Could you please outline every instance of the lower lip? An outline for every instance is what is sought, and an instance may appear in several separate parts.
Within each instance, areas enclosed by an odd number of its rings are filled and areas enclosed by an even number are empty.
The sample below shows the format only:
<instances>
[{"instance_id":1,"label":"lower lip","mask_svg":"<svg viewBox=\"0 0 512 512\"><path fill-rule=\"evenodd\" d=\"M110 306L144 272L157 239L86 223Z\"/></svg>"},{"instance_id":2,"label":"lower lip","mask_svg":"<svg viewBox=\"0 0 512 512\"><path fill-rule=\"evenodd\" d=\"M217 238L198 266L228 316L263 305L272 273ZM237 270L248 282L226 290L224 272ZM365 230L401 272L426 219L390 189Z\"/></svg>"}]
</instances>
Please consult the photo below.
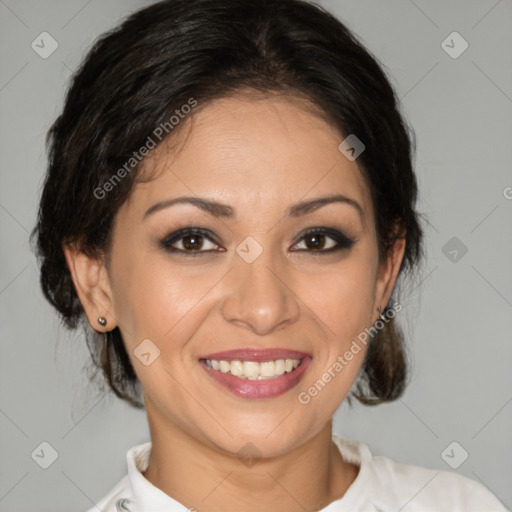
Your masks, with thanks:
<instances>
[{"instance_id":1,"label":"lower lip","mask_svg":"<svg viewBox=\"0 0 512 512\"><path fill-rule=\"evenodd\" d=\"M275 378L266 380L251 380L239 378L228 373L224 373L219 370L214 370L206 365L205 361L201 359L200 363L209 375L223 386L236 395L243 398L259 399L264 398L273 398L282 395L297 385L309 365L311 361L311 357L305 357L297 368L292 371Z\"/></svg>"}]
</instances>

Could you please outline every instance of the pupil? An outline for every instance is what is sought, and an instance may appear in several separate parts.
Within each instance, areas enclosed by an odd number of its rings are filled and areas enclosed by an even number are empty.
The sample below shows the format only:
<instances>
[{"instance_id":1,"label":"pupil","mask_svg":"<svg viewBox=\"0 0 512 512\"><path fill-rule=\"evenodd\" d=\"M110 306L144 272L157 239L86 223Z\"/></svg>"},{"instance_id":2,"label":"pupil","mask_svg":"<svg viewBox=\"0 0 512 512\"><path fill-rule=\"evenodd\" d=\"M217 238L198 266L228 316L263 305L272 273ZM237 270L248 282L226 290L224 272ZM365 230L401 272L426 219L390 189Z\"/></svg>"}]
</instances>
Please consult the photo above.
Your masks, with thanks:
<instances>
[{"instance_id":1,"label":"pupil","mask_svg":"<svg viewBox=\"0 0 512 512\"><path fill-rule=\"evenodd\" d=\"M313 241L312 246L312 247L306 242L308 248L313 248L318 250L319 246L323 246L323 243L325 239L325 236L321 234L315 234L307 236L307 240Z\"/></svg>"},{"instance_id":2,"label":"pupil","mask_svg":"<svg viewBox=\"0 0 512 512\"><path fill-rule=\"evenodd\" d=\"M197 242L201 237L201 235L189 235L183 238L183 244L186 249L194 249L201 248L201 244ZM189 240L195 241L191 243L186 241Z\"/></svg>"}]
</instances>

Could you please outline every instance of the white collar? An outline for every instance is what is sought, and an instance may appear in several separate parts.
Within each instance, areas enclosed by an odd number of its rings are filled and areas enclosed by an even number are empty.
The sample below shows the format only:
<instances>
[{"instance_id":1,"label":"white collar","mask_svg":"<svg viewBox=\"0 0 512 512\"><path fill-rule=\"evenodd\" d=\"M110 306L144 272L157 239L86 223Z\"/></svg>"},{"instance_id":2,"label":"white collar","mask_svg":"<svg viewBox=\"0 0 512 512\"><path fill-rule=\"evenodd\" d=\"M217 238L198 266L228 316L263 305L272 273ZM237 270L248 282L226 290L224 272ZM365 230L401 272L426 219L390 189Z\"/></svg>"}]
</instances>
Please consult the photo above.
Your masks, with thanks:
<instances>
[{"instance_id":1,"label":"white collar","mask_svg":"<svg viewBox=\"0 0 512 512\"><path fill-rule=\"evenodd\" d=\"M356 478L342 498L331 503L319 512L351 512L358 510L379 511L383 512L389 508L385 502L378 503L368 495L368 489L372 490L372 496L387 496L386 488L375 492L381 484L375 473L375 469L372 463L372 455L368 447L363 443L357 440L352 440L333 433L332 437L345 461L358 465L360 469ZM118 511L127 510L135 512L185 512L190 510L169 496L146 479L142 473L147 469L151 450L151 441L133 447L127 452L128 486L127 493L130 497L127 501L127 507L123 508L119 503L123 503L123 498L118 501Z\"/></svg>"},{"instance_id":2,"label":"white collar","mask_svg":"<svg viewBox=\"0 0 512 512\"><path fill-rule=\"evenodd\" d=\"M188 509L155 486L141 474L148 468L152 442L147 442L133 447L127 453L128 484L130 488L129 493L134 504L133 512L178 512L187 511Z\"/></svg>"}]
</instances>

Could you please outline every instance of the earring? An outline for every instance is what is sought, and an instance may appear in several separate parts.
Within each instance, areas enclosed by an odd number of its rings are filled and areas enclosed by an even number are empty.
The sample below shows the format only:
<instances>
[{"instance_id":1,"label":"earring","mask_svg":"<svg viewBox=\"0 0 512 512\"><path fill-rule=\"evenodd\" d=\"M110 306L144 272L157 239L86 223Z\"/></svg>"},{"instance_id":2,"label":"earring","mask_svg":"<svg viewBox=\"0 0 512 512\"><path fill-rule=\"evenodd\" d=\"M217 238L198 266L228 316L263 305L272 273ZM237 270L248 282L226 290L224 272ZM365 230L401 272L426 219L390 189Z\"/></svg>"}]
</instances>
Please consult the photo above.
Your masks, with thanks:
<instances>
[{"instance_id":1,"label":"earring","mask_svg":"<svg viewBox=\"0 0 512 512\"><path fill-rule=\"evenodd\" d=\"M379 311L379 316L377 320L378 322L378 320L385 321L386 319L386 317L381 312L381 308L380 305L377 309L378 313Z\"/></svg>"},{"instance_id":2,"label":"earring","mask_svg":"<svg viewBox=\"0 0 512 512\"><path fill-rule=\"evenodd\" d=\"M104 317L103 317L99 316L97 320L100 325L104 327L105 325L106 327L107 321Z\"/></svg>"}]
</instances>

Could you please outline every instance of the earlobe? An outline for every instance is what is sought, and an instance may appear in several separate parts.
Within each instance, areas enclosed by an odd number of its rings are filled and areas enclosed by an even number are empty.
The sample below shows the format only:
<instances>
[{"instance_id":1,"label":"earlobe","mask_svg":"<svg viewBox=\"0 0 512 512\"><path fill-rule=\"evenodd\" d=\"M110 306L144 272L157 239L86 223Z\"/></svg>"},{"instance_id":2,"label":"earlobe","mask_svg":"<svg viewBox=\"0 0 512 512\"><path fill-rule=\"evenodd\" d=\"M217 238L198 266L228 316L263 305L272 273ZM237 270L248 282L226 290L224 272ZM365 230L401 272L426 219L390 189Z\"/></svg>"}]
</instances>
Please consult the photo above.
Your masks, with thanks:
<instances>
[{"instance_id":1,"label":"earlobe","mask_svg":"<svg viewBox=\"0 0 512 512\"><path fill-rule=\"evenodd\" d=\"M105 331L103 324L98 324L98 318L103 317L110 330L114 328L116 324L111 290L108 275L102 258L92 258L80 251L74 246L64 245L63 249L68 267L71 274L75 289L87 316L89 322L94 329L98 330Z\"/></svg>"}]
</instances>

